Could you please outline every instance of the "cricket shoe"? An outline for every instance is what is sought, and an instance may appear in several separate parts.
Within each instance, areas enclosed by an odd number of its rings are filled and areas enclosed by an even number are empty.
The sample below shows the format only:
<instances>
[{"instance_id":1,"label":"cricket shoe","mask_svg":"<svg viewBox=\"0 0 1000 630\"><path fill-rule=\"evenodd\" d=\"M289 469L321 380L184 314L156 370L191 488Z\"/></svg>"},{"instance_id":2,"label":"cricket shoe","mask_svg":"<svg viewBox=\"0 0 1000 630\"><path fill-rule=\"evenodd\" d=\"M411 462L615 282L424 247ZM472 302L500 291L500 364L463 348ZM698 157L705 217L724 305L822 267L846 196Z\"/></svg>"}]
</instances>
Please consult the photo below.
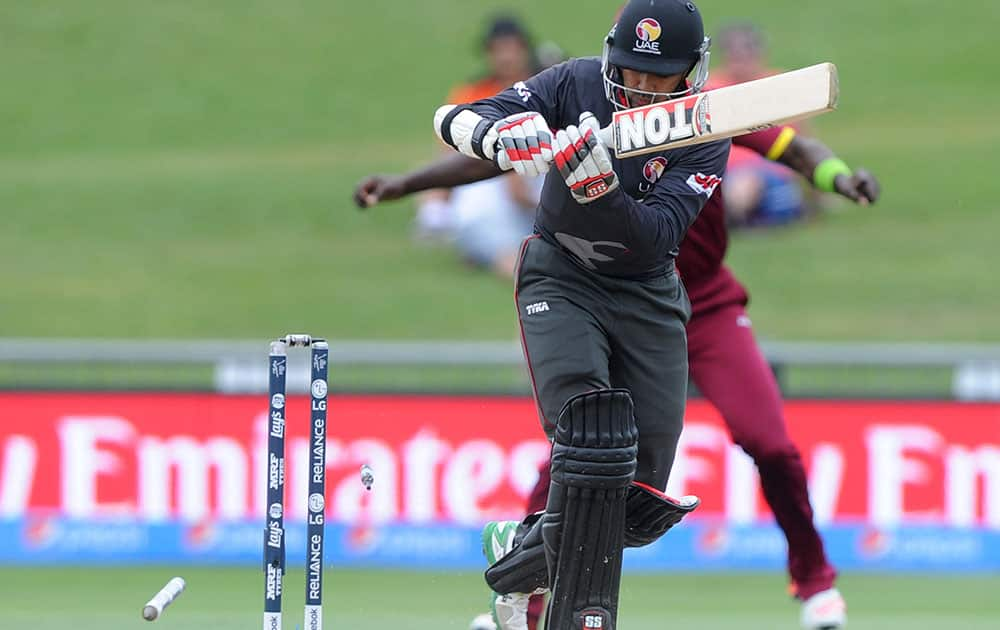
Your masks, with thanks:
<instances>
[{"instance_id":1,"label":"cricket shoe","mask_svg":"<svg viewBox=\"0 0 1000 630\"><path fill-rule=\"evenodd\" d=\"M840 630L846 627L846 604L844 599L836 588L831 588L812 595L802 603L801 614L801 625L804 630Z\"/></svg>"},{"instance_id":2,"label":"cricket shoe","mask_svg":"<svg viewBox=\"0 0 1000 630\"><path fill-rule=\"evenodd\" d=\"M491 615L497 630L528 630L527 619L528 606L531 594L527 593L520 593L502 594L491 591ZM488 564L492 565L509 553L514 546L515 536L519 525L519 521L492 521L487 523L482 532L482 549Z\"/></svg>"}]
</instances>

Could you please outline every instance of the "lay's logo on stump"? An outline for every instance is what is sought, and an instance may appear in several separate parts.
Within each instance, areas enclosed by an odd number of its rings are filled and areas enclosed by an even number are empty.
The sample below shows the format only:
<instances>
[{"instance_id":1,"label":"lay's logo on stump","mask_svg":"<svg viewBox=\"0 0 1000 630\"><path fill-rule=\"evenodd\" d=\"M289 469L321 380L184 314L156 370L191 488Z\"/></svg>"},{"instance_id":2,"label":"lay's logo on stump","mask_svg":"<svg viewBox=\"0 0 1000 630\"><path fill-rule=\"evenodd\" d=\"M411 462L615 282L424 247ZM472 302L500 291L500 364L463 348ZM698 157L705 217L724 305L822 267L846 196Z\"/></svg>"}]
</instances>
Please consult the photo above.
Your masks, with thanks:
<instances>
[{"instance_id":1,"label":"lay's logo on stump","mask_svg":"<svg viewBox=\"0 0 1000 630\"><path fill-rule=\"evenodd\" d=\"M659 55L661 54L659 40L662 33L662 29L658 21L652 18L645 18L636 25L636 35L637 39L634 47L632 51Z\"/></svg>"}]
</instances>

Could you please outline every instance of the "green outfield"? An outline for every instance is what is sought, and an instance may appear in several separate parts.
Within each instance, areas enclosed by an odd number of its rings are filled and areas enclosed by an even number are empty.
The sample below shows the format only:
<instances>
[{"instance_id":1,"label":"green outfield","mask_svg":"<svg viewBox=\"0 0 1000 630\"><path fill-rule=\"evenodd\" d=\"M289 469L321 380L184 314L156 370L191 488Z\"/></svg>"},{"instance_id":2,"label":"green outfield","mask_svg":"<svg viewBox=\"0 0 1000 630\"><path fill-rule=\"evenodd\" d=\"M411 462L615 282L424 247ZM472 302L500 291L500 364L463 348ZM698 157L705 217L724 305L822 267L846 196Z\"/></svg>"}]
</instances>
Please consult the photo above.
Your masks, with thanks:
<instances>
[{"instance_id":1,"label":"green outfield","mask_svg":"<svg viewBox=\"0 0 1000 630\"><path fill-rule=\"evenodd\" d=\"M159 628L231 630L259 627L262 608L262 575L251 569L162 568L134 569L6 569L0 612L4 627L43 630L121 630L144 627L140 614L143 604L175 573L187 578L187 591L156 623ZM655 630L667 628L698 630L776 630L798 628L797 605L785 596L782 576L751 574L658 575L624 577L620 621L625 630ZM324 619L326 627L359 630L464 630L472 617L484 610L485 595L479 574L328 570L326 574ZM980 630L994 629L1000 606L995 596L1000 584L999 578L916 577L847 575L841 585L849 603L851 630L936 630L945 627ZM285 629L302 626L302 572L292 571L286 584Z\"/></svg>"},{"instance_id":2,"label":"green outfield","mask_svg":"<svg viewBox=\"0 0 1000 630\"><path fill-rule=\"evenodd\" d=\"M349 203L350 188L364 174L409 167L434 154L430 115L452 84L477 73L476 39L483 17L499 6L515 7L539 34L578 55L596 54L616 2L320 1L217 0L209 3L97 0L85 3L44 3L17 0L1 4L0 121L0 267L4 272L0 335L9 336L260 337L297 328L343 338L514 338L509 284L464 268L450 251L417 245L409 239L410 203L361 215ZM753 18L766 27L777 66L794 67L831 59L842 71L841 110L816 122L815 128L852 163L867 165L882 178L886 195L879 207L832 214L816 225L736 239L730 260L753 290L756 327L767 337L790 339L903 339L1000 340L996 319L1000 298L990 270L1000 267L997 157L1000 84L989 80L1000 46L992 25L1000 22L1000 3L950 3L928 0L801 2L794 0L701 0L710 28L729 18Z\"/></svg>"}]
</instances>

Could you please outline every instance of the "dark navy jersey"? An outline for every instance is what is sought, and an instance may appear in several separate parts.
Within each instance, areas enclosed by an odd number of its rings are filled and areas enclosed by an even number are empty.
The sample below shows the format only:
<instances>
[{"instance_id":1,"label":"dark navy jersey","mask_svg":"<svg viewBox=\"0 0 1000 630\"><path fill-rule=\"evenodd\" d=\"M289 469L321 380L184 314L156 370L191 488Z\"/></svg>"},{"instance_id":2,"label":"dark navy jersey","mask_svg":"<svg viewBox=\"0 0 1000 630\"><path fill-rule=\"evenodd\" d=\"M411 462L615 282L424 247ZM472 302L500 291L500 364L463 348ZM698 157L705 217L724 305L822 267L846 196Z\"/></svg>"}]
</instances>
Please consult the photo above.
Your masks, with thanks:
<instances>
[{"instance_id":1,"label":"dark navy jersey","mask_svg":"<svg viewBox=\"0 0 1000 630\"><path fill-rule=\"evenodd\" d=\"M686 231L721 181L729 151L730 141L724 140L618 160L612 156L613 168L620 181L619 188L588 204L577 204L558 171L553 167L546 176L536 219L536 230L542 237L569 252L585 267L606 275L641 278L663 273L670 268ZM557 65L492 97L475 102L471 108L491 121L524 111L538 111L554 131L578 123L581 112L591 111L603 127L610 124L613 108L605 96L600 60L596 58L579 58Z\"/></svg>"}]
</instances>

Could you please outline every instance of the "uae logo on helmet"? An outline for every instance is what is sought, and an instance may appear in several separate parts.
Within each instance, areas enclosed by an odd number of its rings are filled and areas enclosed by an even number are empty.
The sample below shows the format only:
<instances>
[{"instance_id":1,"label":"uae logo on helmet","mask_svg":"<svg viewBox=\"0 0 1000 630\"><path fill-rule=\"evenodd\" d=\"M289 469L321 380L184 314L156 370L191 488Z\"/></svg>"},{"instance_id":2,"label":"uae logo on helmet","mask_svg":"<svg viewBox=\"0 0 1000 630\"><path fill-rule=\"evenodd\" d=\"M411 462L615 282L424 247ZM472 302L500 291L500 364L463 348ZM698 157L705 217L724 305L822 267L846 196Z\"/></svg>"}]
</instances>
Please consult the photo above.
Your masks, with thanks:
<instances>
[{"instance_id":1,"label":"uae logo on helmet","mask_svg":"<svg viewBox=\"0 0 1000 630\"><path fill-rule=\"evenodd\" d=\"M636 33L638 38L644 41L650 42L659 39L662 31L659 22L652 18L645 18L638 23L636 27Z\"/></svg>"},{"instance_id":2,"label":"uae logo on helmet","mask_svg":"<svg viewBox=\"0 0 1000 630\"><path fill-rule=\"evenodd\" d=\"M661 27L658 21L652 18L645 18L636 24L636 33L637 39L633 51L659 55L660 54L659 43L659 39L662 33Z\"/></svg>"},{"instance_id":3,"label":"uae logo on helmet","mask_svg":"<svg viewBox=\"0 0 1000 630\"><path fill-rule=\"evenodd\" d=\"M643 175L648 182L652 183L656 183L663 174L667 166L667 159L661 156L657 156L647 161L643 168Z\"/></svg>"}]
</instances>

